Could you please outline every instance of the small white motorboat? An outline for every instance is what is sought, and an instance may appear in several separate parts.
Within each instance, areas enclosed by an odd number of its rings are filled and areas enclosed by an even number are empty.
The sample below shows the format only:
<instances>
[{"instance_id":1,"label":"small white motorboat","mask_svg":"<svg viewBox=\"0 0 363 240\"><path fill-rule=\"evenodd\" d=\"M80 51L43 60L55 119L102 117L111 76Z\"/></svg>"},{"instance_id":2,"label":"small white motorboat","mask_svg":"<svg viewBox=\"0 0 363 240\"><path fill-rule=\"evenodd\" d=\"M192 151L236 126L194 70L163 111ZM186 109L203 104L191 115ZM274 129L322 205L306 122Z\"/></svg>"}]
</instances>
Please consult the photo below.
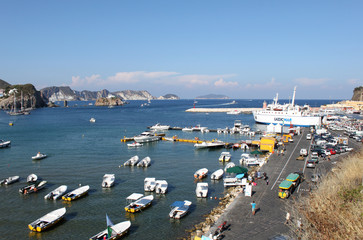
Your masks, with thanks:
<instances>
[{"instance_id":1,"label":"small white motorboat","mask_svg":"<svg viewBox=\"0 0 363 240\"><path fill-rule=\"evenodd\" d=\"M115 174L106 174L103 176L102 187L105 188L109 188L113 186L114 184L115 178Z\"/></svg>"},{"instance_id":2,"label":"small white motorboat","mask_svg":"<svg viewBox=\"0 0 363 240\"><path fill-rule=\"evenodd\" d=\"M88 186L90 185L86 185L78 188L63 196L62 197L63 200L68 201L72 201L77 199L87 194L90 187Z\"/></svg>"},{"instance_id":3,"label":"small white motorboat","mask_svg":"<svg viewBox=\"0 0 363 240\"><path fill-rule=\"evenodd\" d=\"M123 164L126 166L133 166L137 164L139 160L139 157L136 155L132 157Z\"/></svg>"},{"instance_id":4,"label":"small white motorboat","mask_svg":"<svg viewBox=\"0 0 363 240\"><path fill-rule=\"evenodd\" d=\"M227 164L224 170L226 172L227 169L235 166L235 163L231 162Z\"/></svg>"},{"instance_id":5,"label":"small white motorboat","mask_svg":"<svg viewBox=\"0 0 363 240\"><path fill-rule=\"evenodd\" d=\"M61 220L64 216L66 212L66 208L64 207L53 211L36 220L28 225L28 226L31 231L40 232L41 232L50 227L53 226Z\"/></svg>"},{"instance_id":6,"label":"small white motorboat","mask_svg":"<svg viewBox=\"0 0 363 240\"><path fill-rule=\"evenodd\" d=\"M90 121L91 123L95 123L96 121L96 119L95 118L91 118Z\"/></svg>"},{"instance_id":7,"label":"small white motorboat","mask_svg":"<svg viewBox=\"0 0 363 240\"><path fill-rule=\"evenodd\" d=\"M27 182L29 183L33 183L37 181L38 179L37 175L33 174L30 174L27 178Z\"/></svg>"},{"instance_id":8,"label":"small white motorboat","mask_svg":"<svg viewBox=\"0 0 363 240\"><path fill-rule=\"evenodd\" d=\"M43 159L47 157L47 155L39 152L36 154L38 155L32 156L32 160L39 160Z\"/></svg>"},{"instance_id":9,"label":"small white motorboat","mask_svg":"<svg viewBox=\"0 0 363 240\"><path fill-rule=\"evenodd\" d=\"M38 184L35 184L29 185L19 189L19 192L25 195L32 193L37 192L42 189L43 189L47 182L48 181L42 181Z\"/></svg>"},{"instance_id":10,"label":"small white motorboat","mask_svg":"<svg viewBox=\"0 0 363 240\"><path fill-rule=\"evenodd\" d=\"M205 148L215 148L224 147L225 145L225 143L220 141L215 141L217 142L206 142L198 143L194 144L194 147L198 149Z\"/></svg>"},{"instance_id":11,"label":"small white motorboat","mask_svg":"<svg viewBox=\"0 0 363 240\"><path fill-rule=\"evenodd\" d=\"M166 193L168 188L168 184L166 180L156 180L156 183L155 192L160 194L164 194Z\"/></svg>"},{"instance_id":12,"label":"small white motorboat","mask_svg":"<svg viewBox=\"0 0 363 240\"><path fill-rule=\"evenodd\" d=\"M144 183L144 190L146 191L150 191L150 192L154 191L156 186L156 182L155 178L145 178Z\"/></svg>"},{"instance_id":13,"label":"small white motorboat","mask_svg":"<svg viewBox=\"0 0 363 240\"><path fill-rule=\"evenodd\" d=\"M132 222L128 221L121 222L115 225L113 224L106 214L107 229L106 227L106 229L91 237L90 240L112 240L117 239L121 237L127 233L131 225L131 223Z\"/></svg>"},{"instance_id":14,"label":"small white motorboat","mask_svg":"<svg viewBox=\"0 0 363 240\"><path fill-rule=\"evenodd\" d=\"M231 153L229 152L222 152L219 158L219 161L224 162L222 161L226 162L230 161L231 157Z\"/></svg>"},{"instance_id":15,"label":"small white motorboat","mask_svg":"<svg viewBox=\"0 0 363 240\"><path fill-rule=\"evenodd\" d=\"M200 182L201 183L197 183L196 192L196 196L199 197L203 197L203 198L207 197L208 193L208 183Z\"/></svg>"},{"instance_id":16,"label":"small white motorboat","mask_svg":"<svg viewBox=\"0 0 363 240\"><path fill-rule=\"evenodd\" d=\"M149 206L151 205L153 199L154 199L153 195L149 195L144 197L143 197L136 201L131 203L127 206L125 207L125 211L133 213L137 212L144 209Z\"/></svg>"},{"instance_id":17,"label":"small white motorboat","mask_svg":"<svg viewBox=\"0 0 363 240\"><path fill-rule=\"evenodd\" d=\"M67 190L67 186L65 185L61 185L61 186L52 191L46 195L45 195L44 199L52 200L56 200L62 196Z\"/></svg>"},{"instance_id":18,"label":"small white motorboat","mask_svg":"<svg viewBox=\"0 0 363 240\"><path fill-rule=\"evenodd\" d=\"M185 127L181 129L183 130L182 131L188 132L192 132L193 130L193 128L191 127Z\"/></svg>"},{"instance_id":19,"label":"small white motorboat","mask_svg":"<svg viewBox=\"0 0 363 240\"><path fill-rule=\"evenodd\" d=\"M192 202L188 201L189 200L185 200L183 201L175 201L171 206L172 209L171 210L169 214L169 217L172 218L179 219L187 214L190 206L191 206Z\"/></svg>"},{"instance_id":20,"label":"small white motorboat","mask_svg":"<svg viewBox=\"0 0 363 240\"><path fill-rule=\"evenodd\" d=\"M203 168L198 170L194 173L194 178L197 179L201 179L207 176L208 173L208 169L207 168Z\"/></svg>"},{"instance_id":21,"label":"small white motorboat","mask_svg":"<svg viewBox=\"0 0 363 240\"><path fill-rule=\"evenodd\" d=\"M9 185L13 183L18 181L20 178L19 176L11 176L13 177L9 177L0 181L0 185L6 184L4 185Z\"/></svg>"},{"instance_id":22,"label":"small white motorboat","mask_svg":"<svg viewBox=\"0 0 363 240\"><path fill-rule=\"evenodd\" d=\"M141 143L147 142L151 142L160 140L160 136L155 135L155 133L152 133L148 131L146 131L144 132L139 135L134 137L134 141Z\"/></svg>"},{"instance_id":23,"label":"small white motorboat","mask_svg":"<svg viewBox=\"0 0 363 240\"><path fill-rule=\"evenodd\" d=\"M159 131L166 130L167 130L171 127L168 125L162 125L159 123L156 124L150 127L151 130Z\"/></svg>"},{"instance_id":24,"label":"small white motorboat","mask_svg":"<svg viewBox=\"0 0 363 240\"><path fill-rule=\"evenodd\" d=\"M127 144L128 147L139 147L143 146L143 144L136 142L131 143Z\"/></svg>"},{"instance_id":25,"label":"small white motorboat","mask_svg":"<svg viewBox=\"0 0 363 240\"><path fill-rule=\"evenodd\" d=\"M11 141L8 141L0 140L0 148L3 148L10 147L11 143Z\"/></svg>"},{"instance_id":26,"label":"small white motorboat","mask_svg":"<svg viewBox=\"0 0 363 240\"><path fill-rule=\"evenodd\" d=\"M217 170L211 174L211 179L213 180L217 180L221 179L224 173L224 170L223 169L219 169Z\"/></svg>"},{"instance_id":27,"label":"small white motorboat","mask_svg":"<svg viewBox=\"0 0 363 240\"><path fill-rule=\"evenodd\" d=\"M148 157L143 158L137 165L139 167L146 167L150 166L151 161L150 157L146 156Z\"/></svg>"}]
</instances>

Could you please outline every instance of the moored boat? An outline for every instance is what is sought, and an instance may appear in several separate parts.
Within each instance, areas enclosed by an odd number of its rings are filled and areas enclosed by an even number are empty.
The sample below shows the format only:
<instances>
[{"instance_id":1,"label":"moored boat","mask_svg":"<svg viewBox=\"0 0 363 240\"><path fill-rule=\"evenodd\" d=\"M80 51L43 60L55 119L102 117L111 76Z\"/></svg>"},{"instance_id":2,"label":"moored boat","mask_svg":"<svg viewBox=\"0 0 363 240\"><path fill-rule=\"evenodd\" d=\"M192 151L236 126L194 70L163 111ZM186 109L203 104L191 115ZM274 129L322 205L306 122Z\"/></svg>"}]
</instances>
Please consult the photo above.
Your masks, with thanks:
<instances>
[{"instance_id":1,"label":"moored boat","mask_svg":"<svg viewBox=\"0 0 363 240\"><path fill-rule=\"evenodd\" d=\"M229 152L222 152L219 158L219 161L224 162L222 161L228 162L226 161L230 161L231 157L231 153Z\"/></svg>"},{"instance_id":2,"label":"moored boat","mask_svg":"<svg viewBox=\"0 0 363 240\"><path fill-rule=\"evenodd\" d=\"M198 170L194 173L194 178L197 179L201 179L207 176L208 173L208 169L207 168L203 168Z\"/></svg>"},{"instance_id":3,"label":"moored boat","mask_svg":"<svg viewBox=\"0 0 363 240\"><path fill-rule=\"evenodd\" d=\"M4 148L12 146L11 145L11 141L8 141L0 140L0 148Z\"/></svg>"},{"instance_id":4,"label":"moored boat","mask_svg":"<svg viewBox=\"0 0 363 240\"><path fill-rule=\"evenodd\" d=\"M157 130L155 131L161 130L159 131L163 130L167 130L171 127L168 125L162 125L159 123L156 124L150 127L151 130Z\"/></svg>"},{"instance_id":5,"label":"moored boat","mask_svg":"<svg viewBox=\"0 0 363 240\"><path fill-rule=\"evenodd\" d=\"M32 156L32 160L39 160L43 159L47 157L47 155L39 152L36 154L38 155Z\"/></svg>"},{"instance_id":6,"label":"moored boat","mask_svg":"<svg viewBox=\"0 0 363 240\"><path fill-rule=\"evenodd\" d=\"M199 143L194 144L194 147L198 149L203 148L213 148L224 147L225 145L225 143L220 141L212 142L207 142L203 141L205 142Z\"/></svg>"},{"instance_id":7,"label":"moored boat","mask_svg":"<svg viewBox=\"0 0 363 240\"><path fill-rule=\"evenodd\" d=\"M208 193L208 183L203 182L199 182L201 183L198 183L195 191L196 192L196 196L199 197L203 197L203 198L207 197Z\"/></svg>"},{"instance_id":8,"label":"moored boat","mask_svg":"<svg viewBox=\"0 0 363 240\"><path fill-rule=\"evenodd\" d=\"M133 213L142 210L151 205L153 199L154 199L153 195L151 195L143 197L136 201L131 203L127 206L125 207L125 211Z\"/></svg>"},{"instance_id":9,"label":"moored boat","mask_svg":"<svg viewBox=\"0 0 363 240\"><path fill-rule=\"evenodd\" d=\"M171 210L169 214L169 217L172 218L179 219L187 214L190 206L191 206L192 202L188 201L189 200L185 200L183 201L175 201L171 206L172 209Z\"/></svg>"},{"instance_id":10,"label":"moored boat","mask_svg":"<svg viewBox=\"0 0 363 240\"><path fill-rule=\"evenodd\" d=\"M160 140L160 136L156 136L156 135L151 133L151 132L146 131L144 132L139 135L134 137L134 140L139 143L150 142L156 141Z\"/></svg>"},{"instance_id":11,"label":"moored boat","mask_svg":"<svg viewBox=\"0 0 363 240\"><path fill-rule=\"evenodd\" d=\"M37 192L45 187L45 186L47 182L48 181L41 181L39 184L35 184L29 185L19 189L19 192L25 195L32 193Z\"/></svg>"},{"instance_id":12,"label":"moored boat","mask_svg":"<svg viewBox=\"0 0 363 240\"><path fill-rule=\"evenodd\" d=\"M0 185L4 184L5 185L9 185L13 183L18 181L20 178L19 176L11 176L13 177L9 177L0 181Z\"/></svg>"},{"instance_id":13,"label":"moored boat","mask_svg":"<svg viewBox=\"0 0 363 240\"><path fill-rule=\"evenodd\" d=\"M36 220L28 225L29 229L36 232L41 232L52 226L53 226L61 220L64 216L66 212L66 208L64 207L53 211Z\"/></svg>"},{"instance_id":14,"label":"moored boat","mask_svg":"<svg viewBox=\"0 0 363 240\"><path fill-rule=\"evenodd\" d=\"M62 197L63 200L68 201L72 201L77 199L87 194L90 187L88 186L90 185L86 185L78 188L70 192L63 196Z\"/></svg>"},{"instance_id":15,"label":"moored boat","mask_svg":"<svg viewBox=\"0 0 363 240\"><path fill-rule=\"evenodd\" d=\"M37 175L33 174L30 174L27 178L27 182L30 183L35 183L38 179Z\"/></svg>"},{"instance_id":16,"label":"moored boat","mask_svg":"<svg viewBox=\"0 0 363 240\"><path fill-rule=\"evenodd\" d=\"M223 174L224 174L224 170L223 169L220 169L216 170L216 171L212 173L211 178L213 180L217 180L221 178L222 178Z\"/></svg>"},{"instance_id":17,"label":"moored boat","mask_svg":"<svg viewBox=\"0 0 363 240\"><path fill-rule=\"evenodd\" d=\"M109 188L113 186L114 184L115 178L115 174L106 174L103 176L102 187L105 188Z\"/></svg>"},{"instance_id":18,"label":"moored boat","mask_svg":"<svg viewBox=\"0 0 363 240\"><path fill-rule=\"evenodd\" d=\"M168 188L168 184L166 180L156 180L155 184L156 182L155 192L157 193L164 194L166 193Z\"/></svg>"},{"instance_id":19,"label":"moored boat","mask_svg":"<svg viewBox=\"0 0 363 240\"><path fill-rule=\"evenodd\" d=\"M148 157L143 158L137 165L139 167L146 167L150 166L151 161L150 157L146 156Z\"/></svg>"},{"instance_id":20,"label":"moored boat","mask_svg":"<svg viewBox=\"0 0 363 240\"><path fill-rule=\"evenodd\" d=\"M106 229L91 237L90 240L111 240L118 239L123 236L127 233L131 225L131 223L132 222L128 221L121 222L115 225L110 221L106 213L107 228L108 229Z\"/></svg>"},{"instance_id":21,"label":"moored boat","mask_svg":"<svg viewBox=\"0 0 363 240\"><path fill-rule=\"evenodd\" d=\"M139 157L136 155L132 157L123 164L126 166L134 166L139 161Z\"/></svg>"},{"instance_id":22,"label":"moored boat","mask_svg":"<svg viewBox=\"0 0 363 240\"><path fill-rule=\"evenodd\" d=\"M128 147L139 147L143 146L143 144L136 142L131 143L127 144Z\"/></svg>"},{"instance_id":23,"label":"moored boat","mask_svg":"<svg viewBox=\"0 0 363 240\"><path fill-rule=\"evenodd\" d=\"M227 164L224 170L226 172L227 169L235 166L235 163L231 162Z\"/></svg>"},{"instance_id":24,"label":"moored boat","mask_svg":"<svg viewBox=\"0 0 363 240\"><path fill-rule=\"evenodd\" d=\"M61 186L52 191L46 195L45 194L44 199L55 200L57 200L59 198L63 195L64 195L67 190L67 186L65 185L61 185Z\"/></svg>"},{"instance_id":25,"label":"moored boat","mask_svg":"<svg viewBox=\"0 0 363 240\"><path fill-rule=\"evenodd\" d=\"M155 190L156 184L156 179L154 178L145 178L144 181L144 190L147 191L151 191L151 192Z\"/></svg>"}]
</instances>

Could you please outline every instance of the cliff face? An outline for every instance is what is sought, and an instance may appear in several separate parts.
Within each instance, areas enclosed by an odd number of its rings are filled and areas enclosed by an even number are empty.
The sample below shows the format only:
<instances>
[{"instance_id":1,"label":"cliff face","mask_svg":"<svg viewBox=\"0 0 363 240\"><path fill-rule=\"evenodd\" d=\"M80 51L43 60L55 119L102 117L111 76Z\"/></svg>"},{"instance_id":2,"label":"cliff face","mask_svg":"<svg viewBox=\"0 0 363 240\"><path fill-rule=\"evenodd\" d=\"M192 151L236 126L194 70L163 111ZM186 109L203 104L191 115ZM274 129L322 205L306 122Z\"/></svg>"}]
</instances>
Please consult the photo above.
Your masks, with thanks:
<instances>
[{"instance_id":1,"label":"cliff face","mask_svg":"<svg viewBox=\"0 0 363 240\"><path fill-rule=\"evenodd\" d=\"M116 97L113 97L109 98L98 98L95 103L95 106L119 106L124 104L124 101L123 103L122 99Z\"/></svg>"},{"instance_id":2,"label":"cliff face","mask_svg":"<svg viewBox=\"0 0 363 240\"><path fill-rule=\"evenodd\" d=\"M354 101L363 101L363 86L359 86L361 87L356 87L353 92L353 96L351 100Z\"/></svg>"},{"instance_id":3,"label":"cliff face","mask_svg":"<svg viewBox=\"0 0 363 240\"><path fill-rule=\"evenodd\" d=\"M123 91L119 91L114 93L116 95L122 98L122 99L129 100L142 100L155 99L149 92L145 91L140 91L127 90Z\"/></svg>"},{"instance_id":4,"label":"cliff face","mask_svg":"<svg viewBox=\"0 0 363 240\"><path fill-rule=\"evenodd\" d=\"M0 99L0 108L3 109L12 109L14 105L14 94L8 94L11 89L17 89L17 93L15 93L15 104L17 109L21 109L22 106L25 109L30 108L34 108L47 107L46 103L42 97L40 92L36 90L34 86L31 84L26 84L24 85L12 85L5 88L5 92L6 96L2 99Z\"/></svg>"},{"instance_id":5,"label":"cliff face","mask_svg":"<svg viewBox=\"0 0 363 240\"><path fill-rule=\"evenodd\" d=\"M177 100L181 99L176 95L172 94L166 94L166 95L158 97L157 99L160 100L167 100L165 99L172 100Z\"/></svg>"}]
</instances>

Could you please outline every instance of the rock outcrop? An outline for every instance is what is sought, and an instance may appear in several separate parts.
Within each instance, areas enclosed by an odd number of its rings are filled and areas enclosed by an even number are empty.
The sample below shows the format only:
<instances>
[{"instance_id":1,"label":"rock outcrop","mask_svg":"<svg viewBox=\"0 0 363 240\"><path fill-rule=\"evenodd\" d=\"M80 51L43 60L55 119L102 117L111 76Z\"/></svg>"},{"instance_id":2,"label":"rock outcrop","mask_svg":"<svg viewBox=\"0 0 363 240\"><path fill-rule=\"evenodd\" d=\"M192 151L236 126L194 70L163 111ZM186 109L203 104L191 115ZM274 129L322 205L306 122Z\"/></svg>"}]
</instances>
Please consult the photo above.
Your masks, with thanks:
<instances>
[{"instance_id":1,"label":"rock outcrop","mask_svg":"<svg viewBox=\"0 0 363 240\"><path fill-rule=\"evenodd\" d=\"M155 99L149 92L144 90L142 91L125 90L123 91L114 92L114 94L122 98L122 99L129 100L142 100Z\"/></svg>"},{"instance_id":2,"label":"rock outcrop","mask_svg":"<svg viewBox=\"0 0 363 240\"><path fill-rule=\"evenodd\" d=\"M166 95L158 97L157 99L160 100L177 100L181 99L176 95L172 94L166 94Z\"/></svg>"},{"instance_id":3,"label":"rock outcrop","mask_svg":"<svg viewBox=\"0 0 363 240\"><path fill-rule=\"evenodd\" d=\"M361 87L356 87L353 92L353 96L351 100L354 101L363 101L363 86L359 86Z\"/></svg>"},{"instance_id":4,"label":"rock outcrop","mask_svg":"<svg viewBox=\"0 0 363 240\"><path fill-rule=\"evenodd\" d=\"M109 98L98 98L95 103L95 106L120 106L125 104L123 100L121 98L115 97L111 97Z\"/></svg>"}]
</instances>

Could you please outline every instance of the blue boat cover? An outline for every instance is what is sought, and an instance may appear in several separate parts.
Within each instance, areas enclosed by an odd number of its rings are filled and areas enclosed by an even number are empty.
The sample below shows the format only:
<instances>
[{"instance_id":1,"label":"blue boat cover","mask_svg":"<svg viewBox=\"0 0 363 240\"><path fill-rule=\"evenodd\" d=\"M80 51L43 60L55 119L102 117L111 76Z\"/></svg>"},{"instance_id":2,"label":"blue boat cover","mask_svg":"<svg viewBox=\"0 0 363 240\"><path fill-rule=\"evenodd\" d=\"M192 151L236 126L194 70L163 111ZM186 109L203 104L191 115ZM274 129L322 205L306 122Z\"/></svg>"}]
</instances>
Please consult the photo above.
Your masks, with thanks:
<instances>
[{"instance_id":1,"label":"blue boat cover","mask_svg":"<svg viewBox=\"0 0 363 240\"><path fill-rule=\"evenodd\" d=\"M245 174L239 174L235 176L237 177L235 178L239 178L239 179L243 178Z\"/></svg>"},{"instance_id":2,"label":"blue boat cover","mask_svg":"<svg viewBox=\"0 0 363 240\"><path fill-rule=\"evenodd\" d=\"M180 207L184 206L184 201L176 201L170 206L173 207Z\"/></svg>"}]
</instances>

